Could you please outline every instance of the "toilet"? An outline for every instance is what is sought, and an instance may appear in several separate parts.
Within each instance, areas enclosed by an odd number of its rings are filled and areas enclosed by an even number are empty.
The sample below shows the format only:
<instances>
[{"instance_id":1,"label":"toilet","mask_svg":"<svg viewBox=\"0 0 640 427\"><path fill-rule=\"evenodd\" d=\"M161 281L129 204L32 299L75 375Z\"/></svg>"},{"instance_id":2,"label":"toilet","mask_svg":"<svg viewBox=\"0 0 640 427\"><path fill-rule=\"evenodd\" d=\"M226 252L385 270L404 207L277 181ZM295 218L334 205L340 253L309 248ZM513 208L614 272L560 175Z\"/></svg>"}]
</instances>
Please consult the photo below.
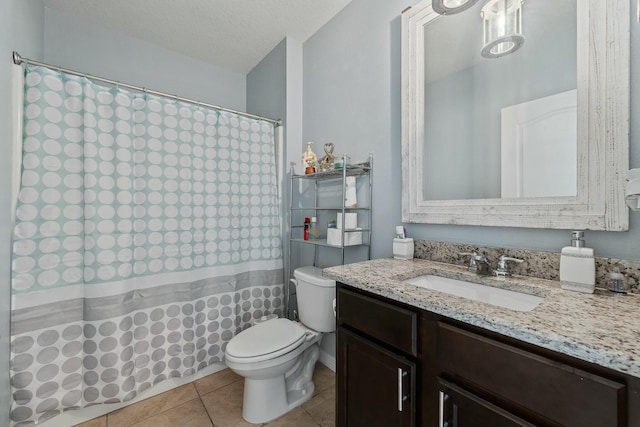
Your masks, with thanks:
<instances>
[{"instance_id":1,"label":"toilet","mask_svg":"<svg viewBox=\"0 0 640 427\"><path fill-rule=\"evenodd\" d=\"M308 266L295 269L294 274L298 305L299 322L283 318L277 318L259 322L238 334L228 342L225 352L225 361L228 367L239 375L244 377L243 418L250 423L265 423L277 418L310 399L314 390L312 378L314 368L319 356L319 345L323 332L331 332L335 330L335 318L332 305L335 298L335 281L322 276L322 269Z\"/></svg>"}]
</instances>

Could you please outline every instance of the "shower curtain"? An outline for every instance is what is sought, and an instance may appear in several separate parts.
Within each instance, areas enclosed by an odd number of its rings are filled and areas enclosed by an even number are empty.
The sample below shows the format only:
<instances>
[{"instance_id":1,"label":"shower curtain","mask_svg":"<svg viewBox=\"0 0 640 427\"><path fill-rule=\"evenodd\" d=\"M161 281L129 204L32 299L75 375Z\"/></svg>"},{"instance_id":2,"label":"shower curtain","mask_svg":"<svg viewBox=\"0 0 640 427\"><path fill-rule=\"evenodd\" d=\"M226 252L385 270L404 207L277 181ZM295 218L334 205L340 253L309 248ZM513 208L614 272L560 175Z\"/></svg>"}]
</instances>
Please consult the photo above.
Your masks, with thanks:
<instances>
[{"instance_id":1,"label":"shower curtain","mask_svg":"<svg viewBox=\"0 0 640 427\"><path fill-rule=\"evenodd\" d=\"M24 67L24 104L22 166L15 219L12 262L11 377L13 397L11 415L13 426L32 425L68 409L129 400L166 378L188 376L211 364L222 361L227 341L261 315L282 314L283 282L279 208L277 192L274 129L270 123L163 98L99 85L85 78L72 76L45 67Z\"/></svg>"}]
</instances>

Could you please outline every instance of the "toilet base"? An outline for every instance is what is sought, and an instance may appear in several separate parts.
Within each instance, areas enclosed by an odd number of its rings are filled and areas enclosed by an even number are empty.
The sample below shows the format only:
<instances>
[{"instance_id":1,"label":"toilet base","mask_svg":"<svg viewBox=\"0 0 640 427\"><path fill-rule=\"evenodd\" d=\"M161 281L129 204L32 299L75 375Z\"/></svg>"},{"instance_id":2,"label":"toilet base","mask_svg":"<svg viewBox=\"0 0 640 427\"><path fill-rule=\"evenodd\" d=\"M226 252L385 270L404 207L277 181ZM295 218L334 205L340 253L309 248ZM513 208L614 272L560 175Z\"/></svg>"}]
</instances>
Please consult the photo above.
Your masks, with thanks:
<instances>
[{"instance_id":1,"label":"toilet base","mask_svg":"<svg viewBox=\"0 0 640 427\"><path fill-rule=\"evenodd\" d=\"M273 378L259 379L245 378L244 386L243 409L242 417L250 423L263 423L271 421L281 416L304 403L312 397L315 387L312 380L313 371L319 356L319 346L315 343L305 350L296 364L286 373Z\"/></svg>"}]
</instances>

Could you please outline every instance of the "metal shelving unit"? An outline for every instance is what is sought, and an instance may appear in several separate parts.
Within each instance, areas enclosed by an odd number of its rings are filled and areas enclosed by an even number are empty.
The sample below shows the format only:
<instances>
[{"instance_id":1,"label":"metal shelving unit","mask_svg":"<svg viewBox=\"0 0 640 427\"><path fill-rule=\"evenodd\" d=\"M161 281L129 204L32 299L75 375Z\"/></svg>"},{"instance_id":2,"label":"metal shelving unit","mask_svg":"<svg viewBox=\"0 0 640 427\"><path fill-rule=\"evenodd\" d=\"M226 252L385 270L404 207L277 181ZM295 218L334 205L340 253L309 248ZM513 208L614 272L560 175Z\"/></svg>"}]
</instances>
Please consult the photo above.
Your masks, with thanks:
<instances>
[{"instance_id":1,"label":"metal shelving unit","mask_svg":"<svg viewBox=\"0 0 640 427\"><path fill-rule=\"evenodd\" d=\"M347 156L342 159L346 167L330 171L304 175L296 174L292 167L290 173L290 219L288 276L285 285L286 305L287 315L289 310L290 283L289 279L293 277L293 271L301 265L293 265L292 256L295 250L310 247L313 252L313 266L326 267L336 264L319 265L319 249L329 248L340 252L340 264L345 263L345 251L351 248L359 248L366 247L366 259L370 259L371 255L372 221L372 180L373 154L369 153L368 161L357 164L346 164ZM358 225L364 224L356 230L349 230L341 229L341 245L329 245L326 238L318 240L303 240L303 234L304 226L303 221L304 217L335 218L337 213L341 213L344 219L346 213L358 213ZM347 177L356 177L356 184L358 199L358 208L344 208ZM362 233L362 243L355 245L345 245L349 233ZM320 225L321 233L326 234L327 230L325 226ZM330 201L319 200L328 194Z\"/></svg>"}]
</instances>

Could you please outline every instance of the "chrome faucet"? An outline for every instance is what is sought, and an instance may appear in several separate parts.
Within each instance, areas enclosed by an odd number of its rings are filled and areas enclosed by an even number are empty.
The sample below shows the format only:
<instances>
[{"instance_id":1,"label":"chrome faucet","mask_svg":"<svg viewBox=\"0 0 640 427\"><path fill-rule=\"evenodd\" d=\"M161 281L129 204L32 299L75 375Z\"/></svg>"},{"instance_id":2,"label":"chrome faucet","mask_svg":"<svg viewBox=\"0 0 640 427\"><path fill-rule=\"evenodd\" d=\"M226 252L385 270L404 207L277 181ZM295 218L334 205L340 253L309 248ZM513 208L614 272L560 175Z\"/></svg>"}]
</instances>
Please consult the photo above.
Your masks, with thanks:
<instances>
[{"instance_id":1,"label":"chrome faucet","mask_svg":"<svg viewBox=\"0 0 640 427\"><path fill-rule=\"evenodd\" d=\"M504 277L511 276L511 272L509 271L509 267L508 262L522 263L525 260L521 259L515 258L504 255L500 256L496 270L494 272L497 277Z\"/></svg>"},{"instance_id":2,"label":"chrome faucet","mask_svg":"<svg viewBox=\"0 0 640 427\"><path fill-rule=\"evenodd\" d=\"M474 258L476 265L476 274L481 275L492 275L493 271L494 271L492 267L490 262L486 256L477 254Z\"/></svg>"},{"instance_id":3,"label":"chrome faucet","mask_svg":"<svg viewBox=\"0 0 640 427\"><path fill-rule=\"evenodd\" d=\"M491 275L493 270L489 261L484 255L479 254L475 252L467 252L459 253L460 256L469 256L470 258L468 267L468 271L480 275Z\"/></svg>"},{"instance_id":4,"label":"chrome faucet","mask_svg":"<svg viewBox=\"0 0 640 427\"><path fill-rule=\"evenodd\" d=\"M510 257L504 255L500 256L496 269L493 269L490 261L486 256L479 254L475 252L467 252L459 253L460 256L469 256L470 259L468 267L468 271L479 275L485 275L487 276L494 275L499 278L503 278L511 275L509 268L508 262L523 263L522 259Z\"/></svg>"}]
</instances>

